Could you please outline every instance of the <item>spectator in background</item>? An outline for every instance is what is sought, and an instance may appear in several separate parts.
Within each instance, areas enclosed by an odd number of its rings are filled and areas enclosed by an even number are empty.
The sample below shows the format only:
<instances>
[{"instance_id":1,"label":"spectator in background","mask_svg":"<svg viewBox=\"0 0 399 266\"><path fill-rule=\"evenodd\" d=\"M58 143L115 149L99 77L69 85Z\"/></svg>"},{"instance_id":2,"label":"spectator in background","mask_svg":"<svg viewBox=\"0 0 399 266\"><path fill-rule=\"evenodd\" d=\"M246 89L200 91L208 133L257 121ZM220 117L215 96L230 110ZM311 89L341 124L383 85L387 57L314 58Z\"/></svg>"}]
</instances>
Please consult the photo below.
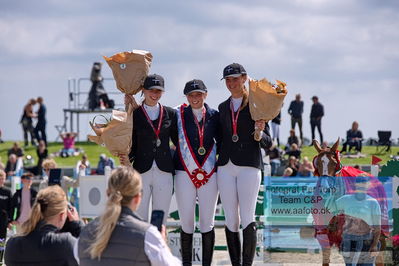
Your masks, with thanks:
<instances>
[{"instance_id":1,"label":"spectator in background","mask_svg":"<svg viewBox=\"0 0 399 266\"><path fill-rule=\"evenodd\" d=\"M106 166L110 166L111 169L113 169L115 168L115 164L113 159L108 157L104 154L101 154L100 157L100 159L97 166L97 174L102 175L106 174L105 173L105 168Z\"/></svg>"},{"instance_id":2,"label":"spectator in background","mask_svg":"<svg viewBox=\"0 0 399 266\"><path fill-rule=\"evenodd\" d=\"M43 140L47 146L46 129L46 117L45 119L46 113L46 107L43 103L43 99L42 97L38 97L37 100L38 105L39 103L39 108L37 114L37 123L35 129L35 134L38 141Z\"/></svg>"},{"instance_id":3,"label":"spectator in background","mask_svg":"<svg viewBox=\"0 0 399 266\"><path fill-rule=\"evenodd\" d=\"M313 165L312 162L309 161L308 157L305 156L300 164L298 171L298 176L305 177L309 177L313 176L313 174L314 170L315 170Z\"/></svg>"},{"instance_id":4,"label":"spectator in background","mask_svg":"<svg viewBox=\"0 0 399 266\"><path fill-rule=\"evenodd\" d=\"M60 155L61 157L65 157L74 156L76 150L75 149L75 139L77 135L77 133L69 132L65 133L62 133L59 135L63 141L63 144L64 146L62 150Z\"/></svg>"},{"instance_id":5,"label":"spectator in background","mask_svg":"<svg viewBox=\"0 0 399 266\"><path fill-rule=\"evenodd\" d=\"M4 141L2 139L2 132L0 128L0 143L4 143Z\"/></svg>"},{"instance_id":6,"label":"spectator in background","mask_svg":"<svg viewBox=\"0 0 399 266\"><path fill-rule=\"evenodd\" d=\"M290 156L289 159L287 168L291 168L292 169L292 173L291 176L297 176L298 171L299 167L298 159L296 157L292 156Z\"/></svg>"},{"instance_id":7,"label":"spectator in background","mask_svg":"<svg viewBox=\"0 0 399 266\"><path fill-rule=\"evenodd\" d=\"M299 94L297 94L294 101L291 102L289 107L288 112L291 116L291 129L295 130L295 126L297 122L299 128L301 141L303 141L302 124L302 116L304 104L302 100L301 102L301 95Z\"/></svg>"},{"instance_id":8,"label":"spectator in background","mask_svg":"<svg viewBox=\"0 0 399 266\"><path fill-rule=\"evenodd\" d=\"M279 132L281 121L281 110L278 115L273 119L272 119L271 123L271 127L272 131L273 141L277 141L277 146L281 145L280 144L279 139Z\"/></svg>"},{"instance_id":9,"label":"spectator in background","mask_svg":"<svg viewBox=\"0 0 399 266\"><path fill-rule=\"evenodd\" d=\"M32 184L33 174L27 173L21 176L22 188L17 190L13 196L11 202L11 216L16 208L16 218L10 216L11 224L16 225L17 233L21 233L21 225L28 219L30 215L31 209L36 198L37 192L31 186Z\"/></svg>"},{"instance_id":10,"label":"spectator in background","mask_svg":"<svg viewBox=\"0 0 399 266\"><path fill-rule=\"evenodd\" d=\"M323 136L321 128L321 120L324 115L324 109L323 105L319 102L319 100L317 96L313 96L312 98L313 104L311 108L310 119L312 138L313 141L315 138L315 128L317 127L319 133L320 139L320 143L323 143Z\"/></svg>"},{"instance_id":11,"label":"spectator in background","mask_svg":"<svg viewBox=\"0 0 399 266\"><path fill-rule=\"evenodd\" d=\"M39 191L47 187L48 187L49 178L50 170L53 169L57 168L57 166L56 162L52 159L45 159L42 164L42 168L44 169L45 175L39 185ZM79 176L75 179L66 176L62 176L60 181L60 185L61 187L64 191L68 198L68 192L69 188L75 188L79 187Z\"/></svg>"},{"instance_id":12,"label":"spectator in background","mask_svg":"<svg viewBox=\"0 0 399 266\"><path fill-rule=\"evenodd\" d=\"M17 170L17 156L14 154L10 154L6 165L5 170L7 177L10 177L15 175Z\"/></svg>"},{"instance_id":13,"label":"spectator in background","mask_svg":"<svg viewBox=\"0 0 399 266\"><path fill-rule=\"evenodd\" d=\"M23 151L21 147L20 149L18 142L14 142L13 145L13 147L8 150L8 156L12 154L14 154L18 157L22 157L24 156L24 152Z\"/></svg>"},{"instance_id":14,"label":"spectator in background","mask_svg":"<svg viewBox=\"0 0 399 266\"><path fill-rule=\"evenodd\" d=\"M83 154L82 157L82 159L77 162L75 170L77 175L79 175L80 171L84 169L85 175L90 175L90 171L91 171L90 167L90 163L88 159L87 155Z\"/></svg>"},{"instance_id":15,"label":"spectator in background","mask_svg":"<svg viewBox=\"0 0 399 266\"><path fill-rule=\"evenodd\" d=\"M346 152L347 150L347 146L349 146L349 152L353 146L355 149L359 154L361 152L362 148L362 143L363 137L362 132L358 129L359 127L359 125L357 121L355 121L352 123L352 127L351 129L347 131L346 137L346 141L347 142L343 143L343 148L341 152Z\"/></svg>"},{"instance_id":16,"label":"spectator in background","mask_svg":"<svg viewBox=\"0 0 399 266\"><path fill-rule=\"evenodd\" d=\"M290 150L287 151L286 154L287 155L290 157L293 156L297 159L300 159L301 155L301 150L299 149L297 144L295 143L294 142L291 146Z\"/></svg>"},{"instance_id":17,"label":"spectator in background","mask_svg":"<svg viewBox=\"0 0 399 266\"><path fill-rule=\"evenodd\" d=\"M7 227L9 222L11 211L11 200L12 196L11 192L8 188L4 187L4 185L6 178L6 173L2 170L0 170L0 244L5 242L5 240L7 233ZM2 251L0 248L0 263L2 260ZM4 242L1 241L3 240Z\"/></svg>"},{"instance_id":18,"label":"spectator in background","mask_svg":"<svg viewBox=\"0 0 399 266\"><path fill-rule=\"evenodd\" d=\"M44 140L40 140L36 151L37 153L38 160L36 168L36 174L42 176L43 172L42 174L43 167L42 169L42 164L45 158L46 159L48 156L48 152L45 141Z\"/></svg>"},{"instance_id":19,"label":"spectator in background","mask_svg":"<svg viewBox=\"0 0 399 266\"><path fill-rule=\"evenodd\" d=\"M296 144L299 146L300 146L299 140L297 136L295 134L295 130L291 129L290 132L290 136L288 137L287 144L285 148L285 151L288 151L290 149L291 145L295 143Z\"/></svg>"},{"instance_id":20,"label":"spectator in background","mask_svg":"<svg viewBox=\"0 0 399 266\"><path fill-rule=\"evenodd\" d=\"M7 243L5 253L5 263L10 266L17 265L54 265L77 266L78 264L74 256L73 249L77 239L69 233L64 233L59 230L63 227L67 219L74 222L76 229L73 231L80 231L79 217L76 209L68 205L65 194L59 186L51 186L39 192L37 198L32 207L32 211L25 222L22 226L21 234L10 238Z\"/></svg>"},{"instance_id":21,"label":"spectator in background","mask_svg":"<svg viewBox=\"0 0 399 266\"><path fill-rule=\"evenodd\" d=\"M274 142L272 146L270 149L266 150L266 155L268 155L270 160L271 170L271 176L276 176L278 168L280 167L281 163L281 156L283 152L282 150L278 148L278 147Z\"/></svg>"},{"instance_id":22,"label":"spectator in background","mask_svg":"<svg viewBox=\"0 0 399 266\"><path fill-rule=\"evenodd\" d=\"M36 114L33 111L33 107L36 103L36 99L30 99L28 103L24 106L23 113L20 122L22 125L24 136L24 142L27 147L29 143L28 138L28 133L30 134L31 140L31 144L35 146L36 142L33 124L32 118L36 118Z\"/></svg>"},{"instance_id":23,"label":"spectator in background","mask_svg":"<svg viewBox=\"0 0 399 266\"><path fill-rule=\"evenodd\" d=\"M141 202L142 192L142 182L140 174L131 167L120 167L112 173L108 181L107 191L108 199L103 214L92 221L83 229L78 240L77 251L81 265L159 265L181 265L180 260L173 256L166 243L166 233L165 226L163 226L160 233L155 226L143 221L136 213Z\"/></svg>"}]
</instances>

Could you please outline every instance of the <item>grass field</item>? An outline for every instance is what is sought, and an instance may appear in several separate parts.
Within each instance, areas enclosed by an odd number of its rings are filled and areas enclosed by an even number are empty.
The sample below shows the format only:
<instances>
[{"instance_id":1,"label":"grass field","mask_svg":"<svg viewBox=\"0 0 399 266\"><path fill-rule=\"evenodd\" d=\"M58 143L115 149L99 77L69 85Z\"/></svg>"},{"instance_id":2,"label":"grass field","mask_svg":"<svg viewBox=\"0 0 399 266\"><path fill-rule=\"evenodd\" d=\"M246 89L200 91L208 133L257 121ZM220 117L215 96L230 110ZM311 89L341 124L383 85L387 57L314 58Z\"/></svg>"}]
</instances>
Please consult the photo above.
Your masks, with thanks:
<instances>
[{"instance_id":1,"label":"grass field","mask_svg":"<svg viewBox=\"0 0 399 266\"><path fill-rule=\"evenodd\" d=\"M104 153L108 156L114 158L116 163L119 164L119 159L111 156L111 155L105 147L89 142L75 142L75 147L82 149L87 156L89 160L92 167L96 167L98 163L100 154ZM54 158L57 163L59 167L75 167L77 161L81 159L81 154L80 156L64 158L58 157ZM5 166L7 159L7 152L12 146L14 142L6 142L1 144L0 145L0 155L1 161ZM58 152L62 149L63 145L62 143L54 143L49 143L48 148L49 155ZM24 155L31 155L34 159L36 164L37 161L36 147L30 146L24 149ZM19 143L22 144L22 142Z\"/></svg>"},{"instance_id":2,"label":"grass field","mask_svg":"<svg viewBox=\"0 0 399 266\"><path fill-rule=\"evenodd\" d=\"M390 159L390 155L397 155L399 151L399 147L392 147L392 151L390 153L376 154L376 146L364 146L362 152L367 157L363 158L358 158L354 159L350 158L343 158L341 162L345 165L353 165L357 164L362 165L367 164L371 164L371 156L374 155L382 159L381 165L385 164ZM96 167L101 153L104 153L108 156L112 157L105 147L89 142L77 142L74 146L81 148L88 157L92 167ZM74 167L81 156L71 157L67 158L55 157L57 164L61 167ZM0 158L1 162L5 165L7 160L7 153L8 149L12 147L13 142L7 142L0 144ZM312 147L306 146L302 148L302 157L307 156L311 160L316 154L316 150ZM48 150L50 154L60 151L63 145L60 143L49 143ZM36 147L30 146L25 149L25 155L31 155L37 163ZM119 163L118 158L113 157L118 165Z\"/></svg>"}]
</instances>

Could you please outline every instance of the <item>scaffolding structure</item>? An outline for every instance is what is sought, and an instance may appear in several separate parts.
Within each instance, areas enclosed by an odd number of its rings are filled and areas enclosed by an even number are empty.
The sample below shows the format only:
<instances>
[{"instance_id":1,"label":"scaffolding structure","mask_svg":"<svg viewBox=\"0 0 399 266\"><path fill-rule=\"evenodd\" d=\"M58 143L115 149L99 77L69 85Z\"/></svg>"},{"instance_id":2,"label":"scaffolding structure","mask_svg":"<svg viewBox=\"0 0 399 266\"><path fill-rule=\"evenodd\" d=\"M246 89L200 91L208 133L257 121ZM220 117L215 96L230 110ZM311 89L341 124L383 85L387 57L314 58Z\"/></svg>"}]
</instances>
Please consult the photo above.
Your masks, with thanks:
<instances>
[{"instance_id":1,"label":"scaffolding structure","mask_svg":"<svg viewBox=\"0 0 399 266\"><path fill-rule=\"evenodd\" d=\"M97 108L91 111L88 107L88 98L90 90L91 84L90 78L68 78L68 108L63 109L63 125L59 125L55 126L58 132L58 133L67 132L74 132L78 133L77 140L80 141L80 128L79 124L80 120L80 115L85 114L111 113L113 109L105 109ZM122 93L115 88L115 82L113 85L106 88L107 93L110 97L110 95L119 95ZM114 82L114 78L104 78L102 83L109 83ZM114 109L124 108L124 105L115 103ZM68 126L68 119L69 121L69 129ZM59 137L58 135L56 141ZM74 118L75 115L76 121Z\"/></svg>"}]
</instances>

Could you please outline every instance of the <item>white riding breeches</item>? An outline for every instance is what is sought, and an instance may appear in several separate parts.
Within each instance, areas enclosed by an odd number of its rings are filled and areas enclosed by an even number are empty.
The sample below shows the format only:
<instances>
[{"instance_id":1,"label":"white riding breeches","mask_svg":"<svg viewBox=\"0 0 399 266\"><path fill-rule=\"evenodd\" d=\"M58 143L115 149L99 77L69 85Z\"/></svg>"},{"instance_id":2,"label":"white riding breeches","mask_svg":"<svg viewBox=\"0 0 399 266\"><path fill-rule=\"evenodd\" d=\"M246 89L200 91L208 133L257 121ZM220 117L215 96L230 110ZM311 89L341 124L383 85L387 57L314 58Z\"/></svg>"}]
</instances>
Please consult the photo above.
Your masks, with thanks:
<instances>
[{"instance_id":1,"label":"white riding breeches","mask_svg":"<svg viewBox=\"0 0 399 266\"><path fill-rule=\"evenodd\" d=\"M271 122L272 135L273 139L275 139L279 138L280 125L276 123Z\"/></svg>"},{"instance_id":2,"label":"white riding breeches","mask_svg":"<svg viewBox=\"0 0 399 266\"><path fill-rule=\"evenodd\" d=\"M152 198L152 210L160 210L164 211L164 215L163 224L165 224L167 217L169 213L169 209L172 196L173 188L173 175L170 173L162 171L154 164L151 169L146 172L141 174L142 180L142 200L137 212L145 221L150 221L149 213L150 201Z\"/></svg>"},{"instance_id":3,"label":"white riding breeches","mask_svg":"<svg viewBox=\"0 0 399 266\"><path fill-rule=\"evenodd\" d=\"M185 233L192 234L195 228L195 211L197 199L199 206L199 227L202 234L210 231L214 228L214 219L218 194L216 175L216 173L214 173L206 184L197 189L196 188L188 175L185 171L176 171L175 182L175 192L182 229Z\"/></svg>"},{"instance_id":4,"label":"white riding breeches","mask_svg":"<svg viewBox=\"0 0 399 266\"><path fill-rule=\"evenodd\" d=\"M251 223L255 221L255 214L256 204L260 186L261 176L261 172L258 168L234 165L230 160L226 165L218 167L217 178L218 187L226 219L225 223L229 230L233 232L238 232L240 223L240 219L243 230Z\"/></svg>"}]
</instances>

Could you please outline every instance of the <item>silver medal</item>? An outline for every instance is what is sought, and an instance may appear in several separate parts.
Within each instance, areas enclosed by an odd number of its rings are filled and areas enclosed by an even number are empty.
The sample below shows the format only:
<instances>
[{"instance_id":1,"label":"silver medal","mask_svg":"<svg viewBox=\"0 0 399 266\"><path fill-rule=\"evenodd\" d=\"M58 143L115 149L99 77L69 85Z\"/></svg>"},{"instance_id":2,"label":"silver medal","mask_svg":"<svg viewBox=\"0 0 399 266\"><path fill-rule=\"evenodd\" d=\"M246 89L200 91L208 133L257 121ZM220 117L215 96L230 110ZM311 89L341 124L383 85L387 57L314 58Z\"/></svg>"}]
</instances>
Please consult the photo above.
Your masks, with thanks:
<instances>
[{"instance_id":1,"label":"silver medal","mask_svg":"<svg viewBox=\"0 0 399 266\"><path fill-rule=\"evenodd\" d=\"M232 134L232 141L234 142L238 142L239 138L238 135L234 134L233 136Z\"/></svg>"},{"instance_id":2,"label":"silver medal","mask_svg":"<svg viewBox=\"0 0 399 266\"><path fill-rule=\"evenodd\" d=\"M158 138L156 141L156 145L158 148L161 144L161 140Z\"/></svg>"}]
</instances>

